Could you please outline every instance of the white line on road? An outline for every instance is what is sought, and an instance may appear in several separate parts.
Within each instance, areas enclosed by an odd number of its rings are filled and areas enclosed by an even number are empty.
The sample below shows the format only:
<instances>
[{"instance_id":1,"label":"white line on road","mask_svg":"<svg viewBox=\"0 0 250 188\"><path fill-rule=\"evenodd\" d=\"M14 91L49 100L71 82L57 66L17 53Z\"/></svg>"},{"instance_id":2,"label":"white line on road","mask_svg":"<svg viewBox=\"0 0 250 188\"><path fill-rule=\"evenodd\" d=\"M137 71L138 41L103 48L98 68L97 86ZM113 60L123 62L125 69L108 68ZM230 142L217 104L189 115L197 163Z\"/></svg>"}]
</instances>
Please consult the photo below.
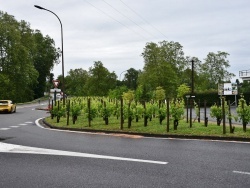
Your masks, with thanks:
<instances>
[{"instance_id":1,"label":"white line on road","mask_svg":"<svg viewBox=\"0 0 250 188\"><path fill-rule=\"evenodd\" d=\"M24 146L11 144L4 143L0 142L0 152L7 153L15 153L34 154L53 155L68 156L81 157L90 158L103 159L118 160L123 161L138 162L147 163L160 164L164 165L169 163L168 162L160 161L148 160L129 158L118 157L112 156L100 155L84 153L75 152L63 151L59 150L47 149L31 147Z\"/></svg>"},{"instance_id":2,"label":"white line on road","mask_svg":"<svg viewBox=\"0 0 250 188\"><path fill-rule=\"evenodd\" d=\"M233 173L237 173L241 174L250 175L250 172L237 171L233 171Z\"/></svg>"},{"instance_id":3,"label":"white line on road","mask_svg":"<svg viewBox=\"0 0 250 188\"><path fill-rule=\"evenodd\" d=\"M17 128L21 126L19 126L9 126L12 128Z\"/></svg>"},{"instance_id":4,"label":"white line on road","mask_svg":"<svg viewBox=\"0 0 250 188\"><path fill-rule=\"evenodd\" d=\"M22 124L24 123L20 124L17 124L23 126L28 125L26 124Z\"/></svg>"},{"instance_id":5,"label":"white line on road","mask_svg":"<svg viewBox=\"0 0 250 188\"><path fill-rule=\"evenodd\" d=\"M9 130L11 128L0 128L0 130Z\"/></svg>"}]
</instances>

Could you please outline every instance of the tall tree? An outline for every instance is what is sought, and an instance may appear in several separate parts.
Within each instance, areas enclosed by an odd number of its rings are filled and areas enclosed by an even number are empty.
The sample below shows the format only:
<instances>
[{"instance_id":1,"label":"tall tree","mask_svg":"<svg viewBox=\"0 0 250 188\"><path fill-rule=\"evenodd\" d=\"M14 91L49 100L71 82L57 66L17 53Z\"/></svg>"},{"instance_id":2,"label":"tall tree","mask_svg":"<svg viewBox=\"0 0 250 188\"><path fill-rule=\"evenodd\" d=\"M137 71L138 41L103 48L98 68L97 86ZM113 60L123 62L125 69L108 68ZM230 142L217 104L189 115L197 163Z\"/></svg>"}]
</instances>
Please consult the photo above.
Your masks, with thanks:
<instances>
[{"instance_id":1,"label":"tall tree","mask_svg":"<svg viewBox=\"0 0 250 188\"><path fill-rule=\"evenodd\" d=\"M87 92L85 88L85 85L89 77L89 75L87 71L82 69L83 68L79 68L79 69L72 70L72 69L69 71L67 76L65 77L66 85L65 89L67 94L69 95L78 96L86 96L87 94Z\"/></svg>"},{"instance_id":2,"label":"tall tree","mask_svg":"<svg viewBox=\"0 0 250 188\"><path fill-rule=\"evenodd\" d=\"M208 89L213 88L211 89L215 89L217 88L217 84L222 82L229 81L230 81L231 78L235 76L234 74L227 71L227 67L228 69L230 66L229 62L227 59L227 57L229 54L225 52L218 51L217 53L210 52L205 59L205 61L203 65L202 66L202 73L209 81Z\"/></svg>"},{"instance_id":3,"label":"tall tree","mask_svg":"<svg viewBox=\"0 0 250 188\"><path fill-rule=\"evenodd\" d=\"M34 32L30 27L30 24L24 21L23 20L19 22L12 16L0 11L0 74L1 74L0 78L6 88L0 89L3 98L10 98L18 102L24 102L32 100L35 98L43 96L46 86L46 77L50 75L50 71L53 67L55 61L58 57L58 51L54 47L54 41L47 36L43 37L39 31Z\"/></svg>"},{"instance_id":4,"label":"tall tree","mask_svg":"<svg viewBox=\"0 0 250 188\"><path fill-rule=\"evenodd\" d=\"M33 61L35 68L38 72L39 73L38 82L34 87L35 98L37 98L41 97L46 89L46 78L50 76L50 72L54 66L55 63L57 65L60 54L60 50L55 48L55 45L54 40L47 36L44 37L40 31L36 30L33 36L35 43L35 45L32 51L33 59Z\"/></svg>"},{"instance_id":5,"label":"tall tree","mask_svg":"<svg viewBox=\"0 0 250 188\"><path fill-rule=\"evenodd\" d=\"M156 87L161 86L166 92L167 96L174 96L179 80L178 76L185 67L185 61L184 54L182 50L182 46L178 43L164 41L159 43L159 46L155 43L148 43L144 49L142 55L144 59L144 67L142 73L139 77L139 84L143 85L147 85L150 89L150 90L154 90Z\"/></svg>"},{"instance_id":6,"label":"tall tree","mask_svg":"<svg viewBox=\"0 0 250 188\"><path fill-rule=\"evenodd\" d=\"M110 89L114 89L116 85L116 81L117 77L115 73L114 72L110 73L107 68L104 67L101 61L97 61L95 62L94 63L94 67L90 67L89 72L89 78L87 81L85 89L88 91L88 95L103 96L107 96Z\"/></svg>"},{"instance_id":7,"label":"tall tree","mask_svg":"<svg viewBox=\"0 0 250 188\"><path fill-rule=\"evenodd\" d=\"M0 63L2 78L9 81L4 83L8 83L8 93L2 93L2 96L6 98L10 98L15 101L24 102L28 100L33 100L33 93L31 86L35 84L38 76L38 72L35 69L30 55L30 51L27 47L27 43L31 45L33 44L32 40L28 40L31 33L28 23L27 25L23 20L20 24L14 17L9 15L6 13L0 12L0 35L1 41L0 45L1 52Z\"/></svg>"},{"instance_id":8,"label":"tall tree","mask_svg":"<svg viewBox=\"0 0 250 188\"><path fill-rule=\"evenodd\" d=\"M126 86L127 86L127 88L132 90L136 90L137 86L137 82L140 71L135 70L134 68L129 68L131 69L128 69L126 74L125 75L124 81Z\"/></svg>"}]
</instances>

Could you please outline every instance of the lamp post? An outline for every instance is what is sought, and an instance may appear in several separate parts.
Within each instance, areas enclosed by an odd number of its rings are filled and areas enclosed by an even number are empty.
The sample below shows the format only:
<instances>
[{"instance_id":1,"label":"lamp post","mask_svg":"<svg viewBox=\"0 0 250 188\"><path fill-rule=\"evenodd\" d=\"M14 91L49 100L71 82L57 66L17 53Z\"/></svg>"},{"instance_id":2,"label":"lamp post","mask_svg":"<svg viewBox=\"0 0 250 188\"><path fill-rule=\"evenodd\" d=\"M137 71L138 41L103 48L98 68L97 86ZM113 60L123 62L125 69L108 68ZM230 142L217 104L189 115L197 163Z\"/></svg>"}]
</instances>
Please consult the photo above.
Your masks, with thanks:
<instances>
[{"instance_id":1,"label":"lamp post","mask_svg":"<svg viewBox=\"0 0 250 188\"><path fill-rule=\"evenodd\" d=\"M58 19L60 23L61 27L61 45L62 61L62 84L63 100L63 105L65 105L65 95L64 80L64 60L63 45L63 30L62 23L59 17L53 12L40 6L36 5L33 6L39 9L44 10L45 10L55 15Z\"/></svg>"},{"instance_id":2,"label":"lamp post","mask_svg":"<svg viewBox=\"0 0 250 188\"><path fill-rule=\"evenodd\" d=\"M122 73L126 72L128 70L126 70L120 73L119 81L120 80L121 82L121 77Z\"/></svg>"}]
</instances>

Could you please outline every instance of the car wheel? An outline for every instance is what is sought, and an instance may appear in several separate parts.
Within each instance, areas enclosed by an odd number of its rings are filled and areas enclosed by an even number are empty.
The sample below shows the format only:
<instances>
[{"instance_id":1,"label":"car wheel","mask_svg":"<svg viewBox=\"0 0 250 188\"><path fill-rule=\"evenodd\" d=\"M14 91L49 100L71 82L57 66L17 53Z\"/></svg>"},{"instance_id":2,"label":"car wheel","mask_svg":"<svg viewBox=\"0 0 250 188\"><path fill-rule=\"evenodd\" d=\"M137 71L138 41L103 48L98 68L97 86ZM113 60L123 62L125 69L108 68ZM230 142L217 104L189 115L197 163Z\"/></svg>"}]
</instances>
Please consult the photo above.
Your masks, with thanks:
<instances>
[{"instance_id":1,"label":"car wheel","mask_svg":"<svg viewBox=\"0 0 250 188\"><path fill-rule=\"evenodd\" d=\"M16 106L13 112L16 113Z\"/></svg>"}]
</instances>

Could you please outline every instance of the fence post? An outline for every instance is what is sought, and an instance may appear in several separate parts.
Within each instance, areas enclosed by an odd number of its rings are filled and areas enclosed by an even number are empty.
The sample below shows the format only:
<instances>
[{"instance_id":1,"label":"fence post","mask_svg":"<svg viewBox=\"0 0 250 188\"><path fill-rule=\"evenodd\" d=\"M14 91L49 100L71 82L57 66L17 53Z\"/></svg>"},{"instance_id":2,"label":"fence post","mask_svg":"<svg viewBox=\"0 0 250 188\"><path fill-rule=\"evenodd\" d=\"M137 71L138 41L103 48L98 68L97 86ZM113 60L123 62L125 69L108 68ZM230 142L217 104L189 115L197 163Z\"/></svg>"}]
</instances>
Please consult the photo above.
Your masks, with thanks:
<instances>
[{"instance_id":1,"label":"fence post","mask_svg":"<svg viewBox=\"0 0 250 188\"><path fill-rule=\"evenodd\" d=\"M91 105L90 98L88 98L88 119L89 127L91 127L91 113L90 115L91 109Z\"/></svg>"},{"instance_id":2,"label":"fence post","mask_svg":"<svg viewBox=\"0 0 250 188\"><path fill-rule=\"evenodd\" d=\"M123 100L122 96L120 100L121 104L120 115L121 116L120 119L120 129L123 130L123 122L124 124L123 115Z\"/></svg>"},{"instance_id":3,"label":"fence post","mask_svg":"<svg viewBox=\"0 0 250 188\"><path fill-rule=\"evenodd\" d=\"M67 111L67 125L69 125L69 118L70 104L70 100L68 100Z\"/></svg>"},{"instance_id":4,"label":"fence post","mask_svg":"<svg viewBox=\"0 0 250 188\"><path fill-rule=\"evenodd\" d=\"M192 110L193 100L191 95L190 100L190 128L192 128Z\"/></svg>"},{"instance_id":5,"label":"fence post","mask_svg":"<svg viewBox=\"0 0 250 188\"><path fill-rule=\"evenodd\" d=\"M206 128L208 124L208 121L207 114L206 111L207 113L206 109L207 111L206 106L206 100L204 100L204 124Z\"/></svg>"},{"instance_id":6,"label":"fence post","mask_svg":"<svg viewBox=\"0 0 250 188\"><path fill-rule=\"evenodd\" d=\"M167 98L167 132L169 132L170 119L169 106L169 98Z\"/></svg>"},{"instance_id":7,"label":"fence post","mask_svg":"<svg viewBox=\"0 0 250 188\"><path fill-rule=\"evenodd\" d=\"M222 97L222 111L223 125L223 134L226 134L226 130L225 117L225 99L226 98Z\"/></svg>"}]
</instances>

